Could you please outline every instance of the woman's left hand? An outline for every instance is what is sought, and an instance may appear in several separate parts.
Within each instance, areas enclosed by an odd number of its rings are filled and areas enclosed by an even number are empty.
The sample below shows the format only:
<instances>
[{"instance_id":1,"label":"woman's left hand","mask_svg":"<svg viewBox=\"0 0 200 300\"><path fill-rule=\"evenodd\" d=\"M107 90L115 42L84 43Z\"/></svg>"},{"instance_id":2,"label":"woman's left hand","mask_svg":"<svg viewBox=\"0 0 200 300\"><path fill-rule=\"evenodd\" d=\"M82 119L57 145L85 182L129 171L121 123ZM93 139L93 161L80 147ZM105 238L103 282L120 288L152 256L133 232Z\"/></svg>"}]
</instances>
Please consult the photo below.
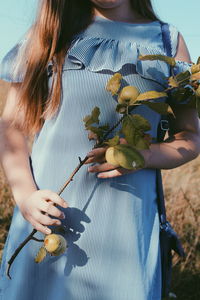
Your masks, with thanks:
<instances>
[{"instance_id":1,"label":"woman's left hand","mask_svg":"<svg viewBox=\"0 0 200 300\"><path fill-rule=\"evenodd\" d=\"M100 173L96 176L99 178L110 178L119 176L131 173L137 170L128 170L121 167L115 167L111 164L107 163L105 159L105 153L107 149L107 147L103 147L101 148L93 149L92 151L87 154L87 155L89 158L86 162L86 164L95 163L99 163L97 164L88 168L88 172L93 173Z\"/></svg>"}]
</instances>

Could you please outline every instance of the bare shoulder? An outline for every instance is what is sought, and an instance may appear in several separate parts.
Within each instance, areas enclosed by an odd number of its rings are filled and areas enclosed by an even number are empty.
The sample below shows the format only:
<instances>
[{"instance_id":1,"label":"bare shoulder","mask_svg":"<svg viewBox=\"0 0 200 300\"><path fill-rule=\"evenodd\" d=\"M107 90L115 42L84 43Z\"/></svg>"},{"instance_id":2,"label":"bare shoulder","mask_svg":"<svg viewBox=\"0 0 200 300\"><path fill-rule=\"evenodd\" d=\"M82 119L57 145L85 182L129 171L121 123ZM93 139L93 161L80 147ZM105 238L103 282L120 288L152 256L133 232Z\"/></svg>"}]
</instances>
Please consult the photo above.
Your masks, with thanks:
<instances>
[{"instance_id":1,"label":"bare shoulder","mask_svg":"<svg viewBox=\"0 0 200 300\"><path fill-rule=\"evenodd\" d=\"M10 87L8 91L6 101L1 118L2 119L5 121L10 122L12 122L15 117L16 120L16 113L18 109L19 103L18 92L21 86L21 83L11 83ZM18 119L21 120L22 116L22 112L18 114Z\"/></svg>"},{"instance_id":2,"label":"bare shoulder","mask_svg":"<svg viewBox=\"0 0 200 300\"><path fill-rule=\"evenodd\" d=\"M177 51L175 57L176 60L184 61L190 63L191 63L191 59L189 51L185 41L181 33L179 33L178 36L178 40Z\"/></svg>"}]
</instances>

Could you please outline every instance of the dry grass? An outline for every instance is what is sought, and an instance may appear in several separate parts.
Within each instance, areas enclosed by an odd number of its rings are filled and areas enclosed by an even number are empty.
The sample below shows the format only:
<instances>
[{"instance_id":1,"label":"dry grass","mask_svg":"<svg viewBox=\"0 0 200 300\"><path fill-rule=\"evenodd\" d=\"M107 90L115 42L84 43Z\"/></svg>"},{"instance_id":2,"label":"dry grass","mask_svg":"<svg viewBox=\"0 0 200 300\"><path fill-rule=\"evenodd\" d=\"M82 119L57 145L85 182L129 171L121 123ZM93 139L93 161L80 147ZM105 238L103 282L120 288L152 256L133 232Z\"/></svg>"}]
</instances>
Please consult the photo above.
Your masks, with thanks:
<instances>
[{"instance_id":1,"label":"dry grass","mask_svg":"<svg viewBox=\"0 0 200 300\"><path fill-rule=\"evenodd\" d=\"M0 257L1 259L2 252L8 229L9 229L13 208L13 203L10 190L6 182L5 175L4 177L3 172L1 168L0 171L0 229L1 227L0 236ZM7 92L9 88L10 84L4 82L0 80L0 116L5 102Z\"/></svg>"},{"instance_id":2,"label":"dry grass","mask_svg":"<svg viewBox=\"0 0 200 300\"><path fill-rule=\"evenodd\" d=\"M163 179L165 187L165 192L167 203L167 212L168 218L171 222L174 228L178 233L182 240L187 256L185 261L180 263L178 258L174 256L174 263L175 265L173 275L174 277L172 290L177 296L179 300L200 300L200 291L199 287L200 279L200 229L198 225L200 222L200 209L199 202L200 186L199 182L200 166L200 156L199 158L177 169L165 171L163 173ZM12 197L1 170L0 171L0 223L1 227L0 236L0 257L10 223L13 207ZM8 86L0 81L0 112L3 106L6 93Z\"/></svg>"},{"instance_id":3,"label":"dry grass","mask_svg":"<svg viewBox=\"0 0 200 300\"><path fill-rule=\"evenodd\" d=\"M163 179L165 186L165 194L167 202L167 210L168 218L171 222L181 238L187 255L185 261L181 262L177 257L174 257L173 286L173 290L179 298L177 299L186 300L200 300L200 291L199 287L200 279L200 226L199 228L200 220L200 208L199 201L200 187L199 183L200 165L200 156L197 159L174 170L168 170L163 172Z\"/></svg>"}]
</instances>

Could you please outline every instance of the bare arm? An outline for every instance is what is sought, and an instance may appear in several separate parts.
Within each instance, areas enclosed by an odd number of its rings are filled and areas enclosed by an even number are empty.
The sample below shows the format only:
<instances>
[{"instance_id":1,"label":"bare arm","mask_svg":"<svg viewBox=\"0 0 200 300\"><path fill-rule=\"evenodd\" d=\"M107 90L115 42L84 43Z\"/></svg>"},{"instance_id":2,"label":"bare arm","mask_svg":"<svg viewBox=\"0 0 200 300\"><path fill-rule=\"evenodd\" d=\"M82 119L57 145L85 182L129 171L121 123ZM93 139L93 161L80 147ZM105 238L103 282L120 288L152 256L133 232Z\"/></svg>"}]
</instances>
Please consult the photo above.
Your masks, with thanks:
<instances>
[{"instance_id":1,"label":"bare arm","mask_svg":"<svg viewBox=\"0 0 200 300\"><path fill-rule=\"evenodd\" d=\"M191 160L196 158L200 152L200 128L198 116L196 109L190 108L184 108L184 106L174 106L173 110L176 117L174 124L174 131L178 133L176 133L170 142L170 138L166 143L155 144L151 145L150 152L145 152L146 163L147 167L152 168L171 169L179 166ZM175 58L176 60L180 60L188 62L192 62L191 61L190 55L184 40L181 34L179 34L179 38L177 52Z\"/></svg>"},{"instance_id":2,"label":"bare arm","mask_svg":"<svg viewBox=\"0 0 200 300\"><path fill-rule=\"evenodd\" d=\"M144 167L148 168L171 169L179 166L197 157L200 152L200 128L198 116L197 111L193 108L174 107L174 112L176 119L174 124L174 128L176 133L170 141L170 138L167 142L157 143L151 145L149 150L145 150L141 151L145 159L146 166ZM113 166L106 163L101 163L103 164L96 165L89 168L89 172L102 172L97 176L104 178L119 176L133 171L128 171L122 168L113 170ZM190 56L182 35L179 35L179 40L177 52L175 59L184 61L189 62L191 61ZM86 163L99 162L102 158L103 148L99 149L96 149L89 153L90 158Z\"/></svg>"},{"instance_id":3,"label":"bare arm","mask_svg":"<svg viewBox=\"0 0 200 300\"><path fill-rule=\"evenodd\" d=\"M37 188L32 177L30 168L29 163L29 152L27 144L26 137L22 133L17 127L11 126L11 123L13 120L17 105L17 91L20 86L19 84L13 84L10 89L2 116L0 120L0 140L1 138L0 153L1 163L3 168L5 172L13 193L14 198L17 204L20 205L21 201L27 197L33 192L37 190ZM19 120L21 119L19 116Z\"/></svg>"},{"instance_id":4,"label":"bare arm","mask_svg":"<svg viewBox=\"0 0 200 300\"><path fill-rule=\"evenodd\" d=\"M8 96L5 108L0 121L0 160L11 188L15 200L21 211L23 216L38 230L44 233L50 233L50 230L45 226L52 225L59 225L61 221L51 218L43 213L45 213L58 218L64 217L60 210L53 205L54 203L66 208L67 206L63 199L53 192L48 190L38 191L31 172L29 161L29 152L27 144L27 138L20 129L20 122L24 119L23 111L18 115L15 126L11 126L12 121L18 104L17 92L20 87L20 84L12 84Z\"/></svg>"}]
</instances>

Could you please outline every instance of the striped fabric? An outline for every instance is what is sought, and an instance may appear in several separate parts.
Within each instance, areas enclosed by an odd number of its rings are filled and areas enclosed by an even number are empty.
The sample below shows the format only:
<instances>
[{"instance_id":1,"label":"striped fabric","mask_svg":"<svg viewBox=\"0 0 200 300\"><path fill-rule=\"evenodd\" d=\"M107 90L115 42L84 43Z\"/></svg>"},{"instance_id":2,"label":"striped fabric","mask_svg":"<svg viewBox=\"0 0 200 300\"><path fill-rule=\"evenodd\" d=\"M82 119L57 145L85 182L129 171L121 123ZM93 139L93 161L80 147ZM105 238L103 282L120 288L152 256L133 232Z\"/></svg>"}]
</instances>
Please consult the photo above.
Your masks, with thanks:
<instances>
[{"instance_id":1,"label":"striped fabric","mask_svg":"<svg viewBox=\"0 0 200 300\"><path fill-rule=\"evenodd\" d=\"M68 251L60 257L49 257L39 265L34 264L34 257L40 245L34 241L29 243L18 256L11 271L12 280L7 279L5 274L6 263L15 249L26 236L31 232L32 228L23 218L18 208L16 207L6 243L1 267L0 294L0 300L128 300L160 300L161 282L159 240L159 224L156 200L155 169L144 169L128 175L110 179L98 179L95 174L89 174L86 166L79 171L74 180L67 189L63 192L62 196L69 204L69 208L65 209L66 218L62 223L68 228L66 236L69 246ZM97 17L94 22L83 32L76 36L66 58L63 70L63 95L58 113L51 119L46 121L42 129L35 138L31 157L35 179L40 189L50 189L57 192L78 163L78 156L84 157L91 149L94 143L89 141L82 120L84 116L88 115L95 106L99 106L101 111L101 124L108 123L113 124L120 118L115 112L116 100L104 89L109 78L116 72L120 72L123 76L123 85L136 85L141 92L152 90L162 91L166 84L165 76L168 76L169 69L163 62L142 62L137 59L139 54L164 54L160 25L157 21L147 24L132 24L107 20ZM14 76L12 71L16 62L16 56L20 54L20 47L18 44L5 58L0 68L0 77L6 81L19 82L23 80L23 71ZM151 124L150 134L155 137L160 116L146 107L140 107L135 112L147 118ZM172 33L174 49L177 43L177 33ZM180 62L179 68L188 68L188 65Z\"/></svg>"}]
</instances>

